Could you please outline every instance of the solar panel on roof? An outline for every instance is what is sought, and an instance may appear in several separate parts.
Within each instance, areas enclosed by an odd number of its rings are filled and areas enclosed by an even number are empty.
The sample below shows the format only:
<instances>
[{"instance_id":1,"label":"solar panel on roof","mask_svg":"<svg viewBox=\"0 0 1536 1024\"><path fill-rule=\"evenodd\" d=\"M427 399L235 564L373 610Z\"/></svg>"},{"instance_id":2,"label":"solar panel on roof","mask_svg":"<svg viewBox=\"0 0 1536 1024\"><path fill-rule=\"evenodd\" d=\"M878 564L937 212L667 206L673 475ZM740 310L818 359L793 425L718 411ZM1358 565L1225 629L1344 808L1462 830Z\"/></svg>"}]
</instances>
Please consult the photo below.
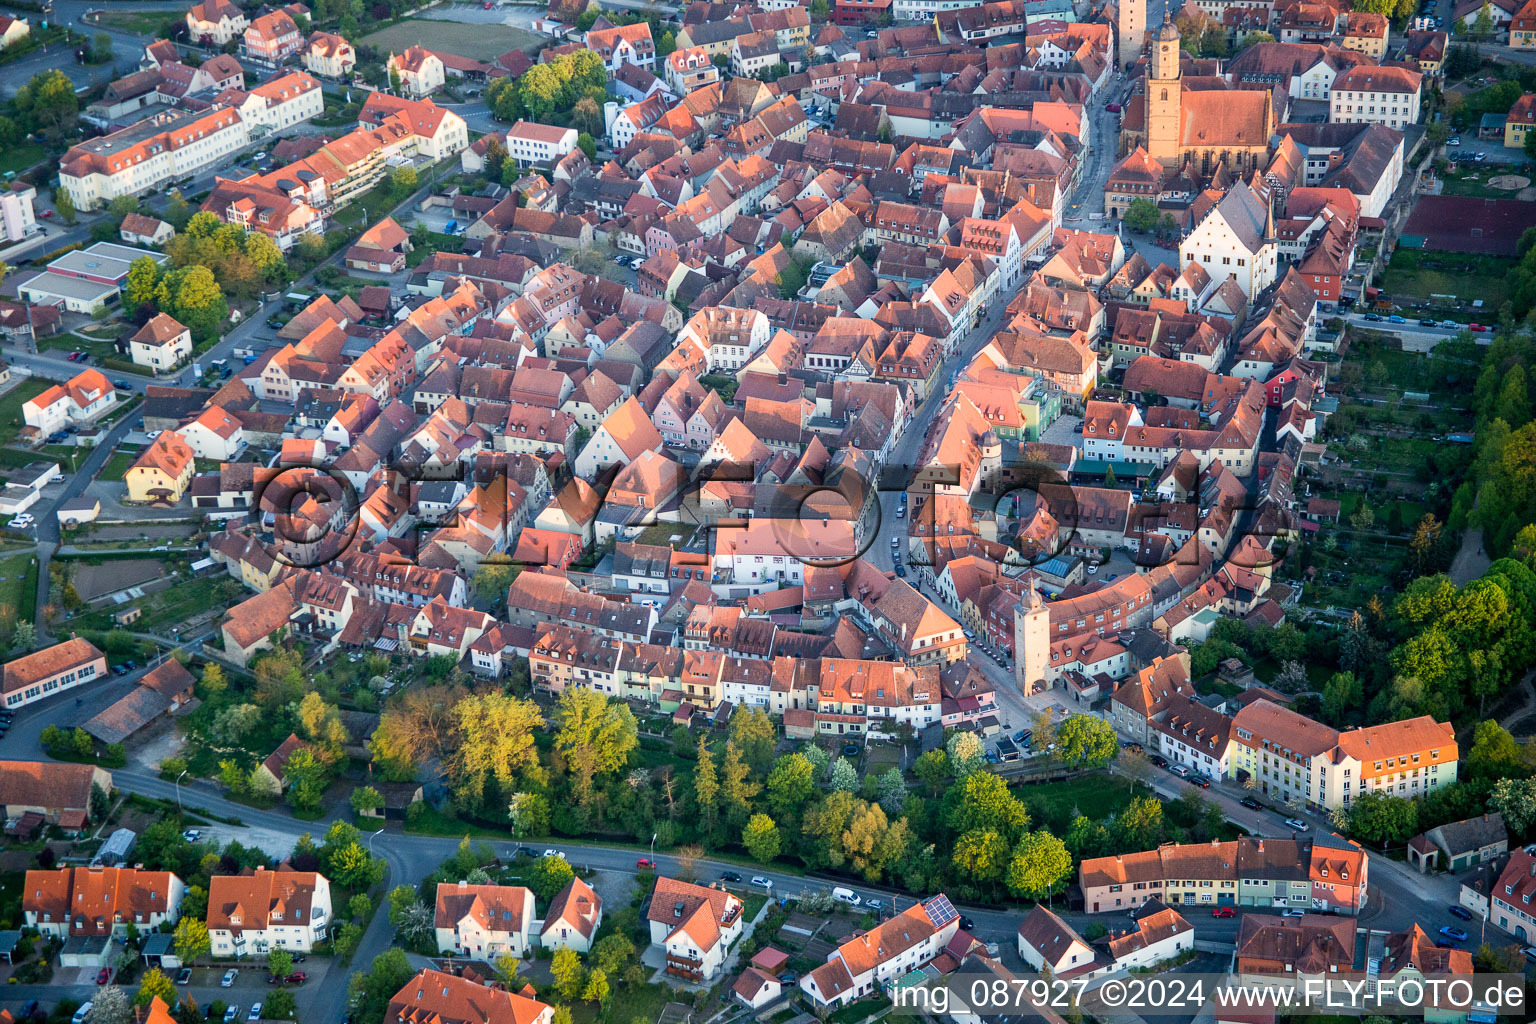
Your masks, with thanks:
<instances>
[{"instance_id":1,"label":"solar panel on roof","mask_svg":"<svg viewBox=\"0 0 1536 1024\"><path fill-rule=\"evenodd\" d=\"M946 895L940 894L924 902L923 907L935 928L940 928L959 917Z\"/></svg>"}]
</instances>

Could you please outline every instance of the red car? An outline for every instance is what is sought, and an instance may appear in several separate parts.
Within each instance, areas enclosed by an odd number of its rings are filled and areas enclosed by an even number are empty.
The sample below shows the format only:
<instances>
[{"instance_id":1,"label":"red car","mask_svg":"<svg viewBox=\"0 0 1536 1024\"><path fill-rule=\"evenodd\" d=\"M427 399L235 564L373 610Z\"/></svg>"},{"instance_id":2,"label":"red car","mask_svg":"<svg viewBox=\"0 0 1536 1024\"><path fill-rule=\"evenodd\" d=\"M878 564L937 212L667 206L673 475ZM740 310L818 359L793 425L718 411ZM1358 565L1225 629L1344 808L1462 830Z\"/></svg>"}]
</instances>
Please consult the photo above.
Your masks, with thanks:
<instances>
[{"instance_id":1,"label":"red car","mask_svg":"<svg viewBox=\"0 0 1536 1024\"><path fill-rule=\"evenodd\" d=\"M1235 911L1233 907L1227 906L1221 906L1213 909L1212 914L1213 918L1230 918L1235 917Z\"/></svg>"},{"instance_id":2,"label":"red car","mask_svg":"<svg viewBox=\"0 0 1536 1024\"><path fill-rule=\"evenodd\" d=\"M656 865L654 861L650 858L639 858L636 862L637 868L650 869L654 869Z\"/></svg>"},{"instance_id":3,"label":"red car","mask_svg":"<svg viewBox=\"0 0 1536 1024\"><path fill-rule=\"evenodd\" d=\"M104 986L111 980L111 968L102 968L98 973L96 980L97 986Z\"/></svg>"},{"instance_id":4,"label":"red car","mask_svg":"<svg viewBox=\"0 0 1536 1024\"><path fill-rule=\"evenodd\" d=\"M1467 330L1476 333L1486 332L1488 328L1477 323L1471 323L1467 325Z\"/></svg>"},{"instance_id":5,"label":"red car","mask_svg":"<svg viewBox=\"0 0 1536 1024\"><path fill-rule=\"evenodd\" d=\"M56 211L52 210L46 210L42 213L42 217L46 219L54 217Z\"/></svg>"},{"instance_id":6,"label":"red car","mask_svg":"<svg viewBox=\"0 0 1536 1024\"><path fill-rule=\"evenodd\" d=\"M297 971L286 976L285 981L287 984L302 985L307 979L307 974L301 971Z\"/></svg>"}]
</instances>

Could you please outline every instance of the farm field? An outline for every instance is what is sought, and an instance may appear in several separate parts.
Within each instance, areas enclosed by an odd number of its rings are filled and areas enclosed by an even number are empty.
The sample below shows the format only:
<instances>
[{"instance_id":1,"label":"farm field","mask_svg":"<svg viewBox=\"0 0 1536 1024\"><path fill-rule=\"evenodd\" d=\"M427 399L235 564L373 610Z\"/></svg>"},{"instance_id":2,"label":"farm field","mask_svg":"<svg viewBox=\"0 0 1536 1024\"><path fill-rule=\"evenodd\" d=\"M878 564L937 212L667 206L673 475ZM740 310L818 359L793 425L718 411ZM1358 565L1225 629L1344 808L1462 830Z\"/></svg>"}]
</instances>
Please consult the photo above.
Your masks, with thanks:
<instances>
[{"instance_id":1,"label":"farm field","mask_svg":"<svg viewBox=\"0 0 1536 1024\"><path fill-rule=\"evenodd\" d=\"M399 52L417 43L430 50L440 50L480 60L489 60L513 49L530 47L546 40L544 36L515 26L491 24L471 24L423 19L408 19L364 37L361 41L385 52Z\"/></svg>"}]
</instances>

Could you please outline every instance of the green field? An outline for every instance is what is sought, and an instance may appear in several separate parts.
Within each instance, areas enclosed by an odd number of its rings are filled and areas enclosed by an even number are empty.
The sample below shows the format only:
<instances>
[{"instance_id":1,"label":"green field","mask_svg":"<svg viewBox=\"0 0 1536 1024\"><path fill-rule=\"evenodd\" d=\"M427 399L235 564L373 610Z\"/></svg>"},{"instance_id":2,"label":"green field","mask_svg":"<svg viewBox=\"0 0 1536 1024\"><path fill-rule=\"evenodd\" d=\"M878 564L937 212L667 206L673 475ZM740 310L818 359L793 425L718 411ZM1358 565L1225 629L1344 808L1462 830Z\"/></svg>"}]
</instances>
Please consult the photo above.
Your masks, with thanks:
<instances>
[{"instance_id":1,"label":"green field","mask_svg":"<svg viewBox=\"0 0 1536 1024\"><path fill-rule=\"evenodd\" d=\"M1434 295L1455 295L1464 303L1480 298L1489 316L1496 319L1496 311L1510 297L1509 276L1514 266L1511 259L1454 253L1436 253L1399 249L1393 254L1381 283L1382 288L1400 305L1407 299L1429 302Z\"/></svg>"},{"instance_id":2,"label":"green field","mask_svg":"<svg viewBox=\"0 0 1536 1024\"><path fill-rule=\"evenodd\" d=\"M44 161L47 156L47 151L41 145L29 144L6 146L0 153L0 173L13 172L19 174Z\"/></svg>"},{"instance_id":3,"label":"green field","mask_svg":"<svg viewBox=\"0 0 1536 1024\"><path fill-rule=\"evenodd\" d=\"M114 11L102 13L99 17L100 24L143 35L158 35L161 28L169 18L181 18L185 12L175 9L158 10Z\"/></svg>"},{"instance_id":4,"label":"green field","mask_svg":"<svg viewBox=\"0 0 1536 1024\"><path fill-rule=\"evenodd\" d=\"M117 451L112 454L97 475L97 479L111 481L120 481L125 479L126 473L138 456L139 452L127 451Z\"/></svg>"},{"instance_id":5,"label":"green field","mask_svg":"<svg viewBox=\"0 0 1536 1024\"><path fill-rule=\"evenodd\" d=\"M1135 794L1135 784L1127 779L1102 772L1095 772L1067 781L1013 787L1014 794L1027 805L1034 820L1064 830L1079 813L1097 821L1123 809Z\"/></svg>"},{"instance_id":6,"label":"green field","mask_svg":"<svg viewBox=\"0 0 1536 1024\"><path fill-rule=\"evenodd\" d=\"M359 41L373 46L381 52L398 52L418 43L428 49L444 51L461 56L487 61L513 49L528 49L544 41L545 37L531 31L504 24L474 24L424 19L408 19L364 37Z\"/></svg>"},{"instance_id":7,"label":"green field","mask_svg":"<svg viewBox=\"0 0 1536 1024\"><path fill-rule=\"evenodd\" d=\"M9 444L25 425L22 408L27 401L52 387L54 382L33 377L29 377L22 380L10 390L0 397L0 444Z\"/></svg>"},{"instance_id":8,"label":"green field","mask_svg":"<svg viewBox=\"0 0 1536 1024\"><path fill-rule=\"evenodd\" d=\"M35 576L30 571L36 556L30 553L21 553L0 558L0 604L16 611L19 619L27 617L22 612L32 607L35 596ZM33 598L28 598L27 593L29 579L34 590Z\"/></svg>"}]
</instances>

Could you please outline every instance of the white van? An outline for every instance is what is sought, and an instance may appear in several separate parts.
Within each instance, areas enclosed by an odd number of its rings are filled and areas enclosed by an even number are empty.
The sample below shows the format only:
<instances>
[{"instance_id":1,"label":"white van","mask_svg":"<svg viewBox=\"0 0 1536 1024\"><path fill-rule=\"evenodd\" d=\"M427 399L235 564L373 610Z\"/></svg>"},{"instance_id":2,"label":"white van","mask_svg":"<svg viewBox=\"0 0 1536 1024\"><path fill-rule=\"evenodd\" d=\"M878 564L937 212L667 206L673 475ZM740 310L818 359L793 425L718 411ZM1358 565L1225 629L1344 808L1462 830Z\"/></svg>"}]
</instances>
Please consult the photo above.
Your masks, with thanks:
<instances>
[{"instance_id":1,"label":"white van","mask_svg":"<svg viewBox=\"0 0 1536 1024\"><path fill-rule=\"evenodd\" d=\"M862 901L859 895L845 887L834 887L832 890L832 897L836 900L844 903L850 906L859 906Z\"/></svg>"}]
</instances>

